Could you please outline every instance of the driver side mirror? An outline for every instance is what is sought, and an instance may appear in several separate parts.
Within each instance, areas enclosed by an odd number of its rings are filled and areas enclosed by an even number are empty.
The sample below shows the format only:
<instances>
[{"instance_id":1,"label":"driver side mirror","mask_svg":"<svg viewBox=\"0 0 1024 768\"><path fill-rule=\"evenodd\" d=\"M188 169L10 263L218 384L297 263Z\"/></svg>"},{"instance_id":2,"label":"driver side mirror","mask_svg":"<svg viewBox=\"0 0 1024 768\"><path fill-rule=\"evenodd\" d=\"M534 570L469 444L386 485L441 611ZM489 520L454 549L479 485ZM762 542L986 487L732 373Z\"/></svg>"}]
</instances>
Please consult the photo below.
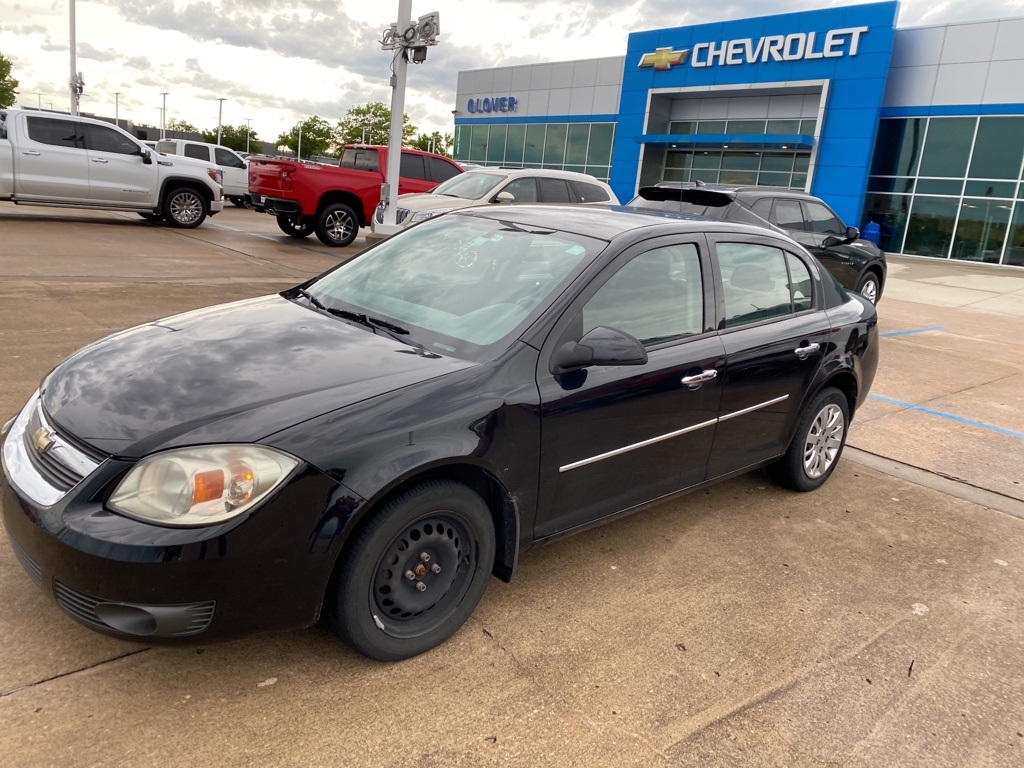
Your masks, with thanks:
<instances>
[{"instance_id":1,"label":"driver side mirror","mask_svg":"<svg viewBox=\"0 0 1024 768\"><path fill-rule=\"evenodd\" d=\"M852 226L847 226L845 234L845 238L833 235L826 237L822 243L822 247L827 248L833 247L839 245L856 241L860 236L860 230Z\"/></svg>"},{"instance_id":2,"label":"driver side mirror","mask_svg":"<svg viewBox=\"0 0 1024 768\"><path fill-rule=\"evenodd\" d=\"M153 163L152 152L148 149L142 149L141 154L143 164L149 165Z\"/></svg>"},{"instance_id":3,"label":"driver side mirror","mask_svg":"<svg viewBox=\"0 0 1024 768\"><path fill-rule=\"evenodd\" d=\"M512 203L515 201L515 197L512 193L505 191L501 191L493 198L492 202L497 203Z\"/></svg>"},{"instance_id":4,"label":"driver side mirror","mask_svg":"<svg viewBox=\"0 0 1024 768\"><path fill-rule=\"evenodd\" d=\"M555 353L552 360L552 373L557 375L597 365L616 366L643 365L648 361L647 351L636 338L620 330L606 326L598 326L590 331L578 342L568 341L561 345Z\"/></svg>"}]
</instances>

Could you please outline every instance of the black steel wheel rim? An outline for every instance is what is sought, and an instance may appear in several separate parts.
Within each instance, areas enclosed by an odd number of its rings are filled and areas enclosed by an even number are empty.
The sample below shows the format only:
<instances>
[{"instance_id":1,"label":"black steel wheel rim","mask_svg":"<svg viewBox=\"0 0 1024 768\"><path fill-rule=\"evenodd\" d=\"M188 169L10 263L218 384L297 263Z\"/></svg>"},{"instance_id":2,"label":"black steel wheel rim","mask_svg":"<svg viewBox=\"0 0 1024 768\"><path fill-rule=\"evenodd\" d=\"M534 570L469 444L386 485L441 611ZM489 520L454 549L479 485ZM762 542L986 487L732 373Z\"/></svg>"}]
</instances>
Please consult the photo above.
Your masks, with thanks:
<instances>
[{"instance_id":1,"label":"black steel wheel rim","mask_svg":"<svg viewBox=\"0 0 1024 768\"><path fill-rule=\"evenodd\" d=\"M476 566L476 540L466 521L456 514L448 512L435 512L410 524L388 544L378 562L371 583L370 605L377 626L394 637L413 637L421 635L443 624L468 592Z\"/></svg>"}]
</instances>

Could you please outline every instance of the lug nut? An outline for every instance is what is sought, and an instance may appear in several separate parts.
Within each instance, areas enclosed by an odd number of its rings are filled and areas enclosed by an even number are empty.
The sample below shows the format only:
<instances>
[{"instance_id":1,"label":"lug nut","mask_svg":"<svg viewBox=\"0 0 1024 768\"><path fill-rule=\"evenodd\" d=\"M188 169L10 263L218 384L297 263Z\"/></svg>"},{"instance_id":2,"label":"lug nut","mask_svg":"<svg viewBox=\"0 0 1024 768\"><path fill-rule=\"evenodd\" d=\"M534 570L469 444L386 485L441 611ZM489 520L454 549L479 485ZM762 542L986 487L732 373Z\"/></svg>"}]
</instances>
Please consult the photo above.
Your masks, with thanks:
<instances>
[{"instance_id":1,"label":"lug nut","mask_svg":"<svg viewBox=\"0 0 1024 768\"><path fill-rule=\"evenodd\" d=\"M435 563L431 568L432 572L436 574L438 574L442 571L440 565Z\"/></svg>"},{"instance_id":2,"label":"lug nut","mask_svg":"<svg viewBox=\"0 0 1024 768\"><path fill-rule=\"evenodd\" d=\"M407 570L404 575L408 580L412 581L416 579L416 574L411 570Z\"/></svg>"},{"instance_id":3,"label":"lug nut","mask_svg":"<svg viewBox=\"0 0 1024 768\"><path fill-rule=\"evenodd\" d=\"M417 582L416 588L421 592L426 591L427 587L425 583L423 582Z\"/></svg>"},{"instance_id":4,"label":"lug nut","mask_svg":"<svg viewBox=\"0 0 1024 768\"><path fill-rule=\"evenodd\" d=\"M430 555L426 552L421 552L420 556L420 560L425 563L429 562L430 560Z\"/></svg>"}]
</instances>

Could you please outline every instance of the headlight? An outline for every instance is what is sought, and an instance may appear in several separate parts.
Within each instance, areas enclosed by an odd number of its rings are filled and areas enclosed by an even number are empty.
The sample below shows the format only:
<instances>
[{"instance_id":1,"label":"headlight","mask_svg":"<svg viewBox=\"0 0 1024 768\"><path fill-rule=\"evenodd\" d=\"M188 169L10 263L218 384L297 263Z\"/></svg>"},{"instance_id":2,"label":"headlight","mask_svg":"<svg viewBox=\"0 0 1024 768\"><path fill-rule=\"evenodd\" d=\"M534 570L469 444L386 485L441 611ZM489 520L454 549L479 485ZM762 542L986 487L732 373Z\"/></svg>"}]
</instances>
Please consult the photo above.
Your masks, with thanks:
<instances>
[{"instance_id":1,"label":"headlight","mask_svg":"<svg viewBox=\"0 0 1024 768\"><path fill-rule=\"evenodd\" d=\"M455 210L451 207L446 208L432 209L418 212L412 215L411 222L414 223L432 218L437 216Z\"/></svg>"},{"instance_id":2,"label":"headlight","mask_svg":"<svg viewBox=\"0 0 1024 768\"><path fill-rule=\"evenodd\" d=\"M286 479L300 462L293 457L266 447L251 445L220 445L174 450L154 455L140 461L120 483L108 502L108 507L127 516L162 525L173 526L199 526L215 524L241 514L260 502Z\"/></svg>"}]
</instances>

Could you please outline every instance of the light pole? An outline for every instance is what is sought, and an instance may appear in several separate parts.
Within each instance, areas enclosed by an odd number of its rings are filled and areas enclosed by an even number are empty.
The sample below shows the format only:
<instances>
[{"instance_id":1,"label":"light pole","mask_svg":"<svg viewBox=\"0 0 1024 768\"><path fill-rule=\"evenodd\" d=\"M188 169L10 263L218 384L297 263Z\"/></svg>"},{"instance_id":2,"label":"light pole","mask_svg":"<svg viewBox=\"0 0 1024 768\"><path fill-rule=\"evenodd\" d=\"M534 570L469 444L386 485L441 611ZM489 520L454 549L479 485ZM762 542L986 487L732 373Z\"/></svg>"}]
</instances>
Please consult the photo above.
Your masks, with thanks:
<instances>
[{"instance_id":1,"label":"light pole","mask_svg":"<svg viewBox=\"0 0 1024 768\"><path fill-rule=\"evenodd\" d=\"M70 112L73 116L78 114L78 98L80 92L78 88L78 78L76 66L76 34L75 11L75 0L69 0L70 44L70 77L69 81L70 97Z\"/></svg>"},{"instance_id":2,"label":"light pole","mask_svg":"<svg viewBox=\"0 0 1024 768\"><path fill-rule=\"evenodd\" d=\"M40 110L42 109L41 104L41 93L37 93L38 105L38 109Z\"/></svg>"},{"instance_id":3,"label":"light pole","mask_svg":"<svg viewBox=\"0 0 1024 768\"><path fill-rule=\"evenodd\" d=\"M218 146L221 142L222 111L223 103L226 99L222 97L218 99L219 103L218 118L218 123L217 142Z\"/></svg>"},{"instance_id":4,"label":"light pole","mask_svg":"<svg viewBox=\"0 0 1024 768\"><path fill-rule=\"evenodd\" d=\"M252 118L245 118L247 124L246 147L246 151L248 155L250 148L251 122Z\"/></svg>"},{"instance_id":5,"label":"light pole","mask_svg":"<svg viewBox=\"0 0 1024 768\"><path fill-rule=\"evenodd\" d=\"M115 92L115 125L119 128L119 96L122 94L119 92Z\"/></svg>"},{"instance_id":6,"label":"light pole","mask_svg":"<svg viewBox=\"0 0 1024 768\"><path fill-rule=\"evenodd\" d=\"M165 132L166 120L166 97L169 92L162 92L161 94L163 98L161 113L161 134L160 136L161 140L166 138Z\"/></svg>"}]
</instances>

